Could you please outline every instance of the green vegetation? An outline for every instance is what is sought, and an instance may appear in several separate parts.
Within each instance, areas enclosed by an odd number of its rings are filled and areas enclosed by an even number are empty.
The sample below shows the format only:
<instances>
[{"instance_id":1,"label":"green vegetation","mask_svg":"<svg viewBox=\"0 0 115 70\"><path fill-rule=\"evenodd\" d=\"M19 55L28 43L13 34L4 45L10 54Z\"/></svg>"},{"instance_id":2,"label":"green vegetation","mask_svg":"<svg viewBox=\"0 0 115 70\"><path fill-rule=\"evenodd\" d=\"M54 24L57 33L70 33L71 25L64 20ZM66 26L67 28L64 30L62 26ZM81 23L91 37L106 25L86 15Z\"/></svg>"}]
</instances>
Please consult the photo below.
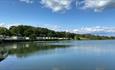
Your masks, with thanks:
<instances>
[{"instance_id":1,"label":"green vegetation","mask_svg":"<svg viewBox=\"0 0 115 70\"><path fill-rule=\"evenodd\" d=\"M46 28L36 27L29 26L25 25L20 25L16 26L12 26L8 29L4 27L0 27L0 35L7 36L13 36L26 37L30 37L30 39L35 40L37 36L38 37L62 37L63 38L64 37L65 38L79 40L85 40L83 39L88 40L100 40L111 39L115 39L115 37L100 36L93 35L89 34L78 34L66 32L57 32Z\"/></svg>"},{"instance_id":2,"label":"green vegetation","mask_svg":"<svg viewBox=\"0 0 115 70\"><path fill-rule=\"evenodd\" d=\"M46 28L36 27L28 26L24 25L21 25L17 26L12 26L8 29L3 27L0 27L0 35L9 36L15 36L26 37L30 37L32 40L36 38L34 37L63 37L71 39L74 39L75 34L74 33L64 32L57 32Z\"/></svg>"},{"instance_id":3,"label":"green vegetation","mask_svg":"<svg viewBox=\"0 0 115 70\"><path fill-rule=\"evenodd\" d=\"M7 28L3 27L0 27L0 35L7 36L11 35L10 34L10 32Z\"/></svg>"},{"instance_id":4,"label":"green vegetation","mask_svg":"<svg viewBox=\"0 0 115 70\"><path fill-rule=\"evenodd\" d=\"M113 36L101 36L88 34L76 34L75 39L82 40L106 40L111 39L115 39L115 37Z\"/></svg>"}]
</instances>

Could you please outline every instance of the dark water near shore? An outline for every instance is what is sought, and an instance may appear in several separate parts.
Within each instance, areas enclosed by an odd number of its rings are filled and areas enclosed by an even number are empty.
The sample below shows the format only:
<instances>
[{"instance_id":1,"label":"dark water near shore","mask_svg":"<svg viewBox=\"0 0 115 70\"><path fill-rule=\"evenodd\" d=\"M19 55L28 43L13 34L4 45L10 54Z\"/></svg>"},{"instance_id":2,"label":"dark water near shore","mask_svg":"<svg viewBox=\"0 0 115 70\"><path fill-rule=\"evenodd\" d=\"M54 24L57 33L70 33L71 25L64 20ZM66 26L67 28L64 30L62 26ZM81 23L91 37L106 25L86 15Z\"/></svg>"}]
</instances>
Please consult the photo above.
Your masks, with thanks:
<instances>
[{"instance_id":1,"label":"dark water near shore","mask_svg":"<svg viewBox=\"0 0 115 70\"><path fill-rule=\"evenodd\" d=\"M5 58L0 61L0 70L115 70L115 40L90 40L92 41L88 40L90 41L59 41L35 42L29 42L13 43L1 44L0 47L0 51L2 51L6 52L7 56L3 57ZM2 55L0 54L0 58L2 58ZM3 54L2 52L0 52L1 53Z\"/></svg>"}]
</instances>

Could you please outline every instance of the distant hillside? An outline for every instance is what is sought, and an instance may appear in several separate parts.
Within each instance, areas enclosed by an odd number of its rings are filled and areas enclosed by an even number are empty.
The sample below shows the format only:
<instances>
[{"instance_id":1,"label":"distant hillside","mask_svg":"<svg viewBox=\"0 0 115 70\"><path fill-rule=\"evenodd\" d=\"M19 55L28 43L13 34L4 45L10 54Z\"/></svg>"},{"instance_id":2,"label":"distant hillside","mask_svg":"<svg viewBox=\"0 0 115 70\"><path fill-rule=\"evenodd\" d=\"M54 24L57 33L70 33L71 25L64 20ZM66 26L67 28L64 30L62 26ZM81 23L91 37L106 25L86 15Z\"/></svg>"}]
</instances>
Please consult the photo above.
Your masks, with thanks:
<instances>
[{"instance_id":1,"label":"distant hillside","mask_svg":"<svg viewBox=\"0 0 115 70\"><path fill-rule=\"evenodd\" d=\"M12 26L8 29L4 27L0 27L0 35L5 36L13 36L28 37L35 37L33 38L38 37L63 37L71 39L75 39L79 40L84 39L82 40L86 39L93 40L98 40L111 39L115 39L115 37L102 36L98 36L89 34L78 34L67 32L59 32L45 28L37 27L30 26L24 25L20 25L16 26Z\"/></svg>"}]
</instances>

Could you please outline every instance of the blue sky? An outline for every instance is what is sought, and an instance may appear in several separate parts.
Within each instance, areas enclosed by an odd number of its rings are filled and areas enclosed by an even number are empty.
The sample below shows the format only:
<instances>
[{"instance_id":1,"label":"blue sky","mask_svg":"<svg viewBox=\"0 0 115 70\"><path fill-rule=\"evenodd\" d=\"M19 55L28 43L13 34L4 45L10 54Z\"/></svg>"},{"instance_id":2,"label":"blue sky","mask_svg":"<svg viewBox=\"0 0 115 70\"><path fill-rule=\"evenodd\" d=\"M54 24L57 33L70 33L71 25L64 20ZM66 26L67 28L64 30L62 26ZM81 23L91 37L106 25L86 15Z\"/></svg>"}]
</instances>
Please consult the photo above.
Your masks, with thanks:
<instances>
[{"instance_id":1,"label":"blue sky","mask_svg":"<svg viewBox=\"0 0 115 70\"><path fill-rule=\"evenodd\" d=\"M115 1L113 0L105 0L107 1L100 0L96 0L92 2L90 1L92 0L80 0L82 1L74 0L62 0L62 3L61 0L0 0L0 25L3 26L20 25L18 24L28 25L44 27L48 27L47 28L59 31L61 30L62 31L66 30L66 31L79 33L82 32L82 33L93 32L99 31L101 32L106 31L115 33L115 7L113 6L115 3Z\"/></svg>"}]
</instances>

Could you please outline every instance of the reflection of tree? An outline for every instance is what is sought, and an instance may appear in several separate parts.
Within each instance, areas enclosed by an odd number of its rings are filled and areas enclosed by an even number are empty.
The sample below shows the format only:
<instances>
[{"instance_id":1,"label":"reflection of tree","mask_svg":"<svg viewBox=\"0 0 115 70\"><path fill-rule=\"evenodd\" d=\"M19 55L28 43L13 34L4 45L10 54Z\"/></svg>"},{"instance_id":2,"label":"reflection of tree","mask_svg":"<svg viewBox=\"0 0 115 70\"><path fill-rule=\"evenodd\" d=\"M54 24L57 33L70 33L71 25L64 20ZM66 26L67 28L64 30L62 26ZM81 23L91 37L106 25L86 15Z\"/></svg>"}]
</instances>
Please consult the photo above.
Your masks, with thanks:
<instances>
[{"instance_id":1,"label":"reflection of tree","mask_svg":"<svg viewBox=\"0 0 115 70\"><path fill-rule=\"evenodd\" d=\"M12 54L10 55L14 54L19 57L25 57L31 55L33 53L42 51L46 51L57 48L64 48L68 46L66 45L50 45L43 43L37 44L39 43L20 43L22 44L17 44L17 47L13 48L9 50L9 54Z\"/></svg>"}]
</instances>

